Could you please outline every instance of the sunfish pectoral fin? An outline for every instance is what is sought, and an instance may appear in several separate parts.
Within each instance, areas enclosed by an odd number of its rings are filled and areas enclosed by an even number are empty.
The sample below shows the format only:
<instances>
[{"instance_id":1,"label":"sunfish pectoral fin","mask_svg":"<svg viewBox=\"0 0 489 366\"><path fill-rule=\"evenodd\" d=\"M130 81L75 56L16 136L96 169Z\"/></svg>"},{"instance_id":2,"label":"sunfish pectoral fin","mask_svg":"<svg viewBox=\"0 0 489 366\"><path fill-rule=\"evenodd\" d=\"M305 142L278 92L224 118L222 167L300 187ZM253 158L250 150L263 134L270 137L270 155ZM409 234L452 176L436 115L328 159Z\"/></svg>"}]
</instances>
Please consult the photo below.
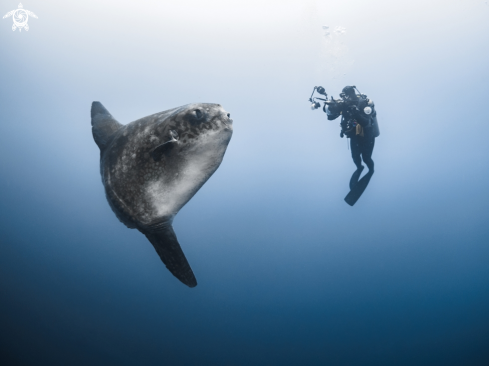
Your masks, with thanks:
<instances>
[{"instance_id":1,"label":"sunfish pectoral fin","mask_svg":"<svg viewBox=\"0 0 489 366\"><path fill-rule=\"evenodd\" d=\"M165 265L172 274L183 283L191 288L196 286L197 282L192 270L179 244L172 226L169 224L155 231L140 230L148 239L153 245L156 251Z\"/></svg>"},{"instance_id":2,"label":"sunfish pectoral fin","mask_svg":"<svg viewBox=\"0 0 489 366\"><path fill-rule=\"evenodd\" d=\"M177 141L177 140L172 139L172 140L166 142L158 146L151 152L151 156L152 156L154 161L158 161L161 160L162 156L172 150L174 146Z\"/></svg>"}]
</instances>

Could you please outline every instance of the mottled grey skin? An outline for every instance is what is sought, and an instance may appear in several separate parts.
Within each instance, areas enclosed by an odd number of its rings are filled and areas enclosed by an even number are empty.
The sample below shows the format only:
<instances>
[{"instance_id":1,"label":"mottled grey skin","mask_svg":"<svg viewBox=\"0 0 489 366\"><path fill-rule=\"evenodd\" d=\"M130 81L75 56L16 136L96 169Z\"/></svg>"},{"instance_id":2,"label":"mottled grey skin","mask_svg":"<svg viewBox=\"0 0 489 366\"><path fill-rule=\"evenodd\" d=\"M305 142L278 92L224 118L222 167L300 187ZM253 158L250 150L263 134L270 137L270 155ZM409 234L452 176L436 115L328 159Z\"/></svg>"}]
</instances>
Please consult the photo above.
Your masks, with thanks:
<instances>
[{"instance_id":1,"label":"mottled grey skin","mask_svg":"<svg viewBox=\"0 0 489 366\"><path fill-rule=\"evenodd\" d=\"M94 139L101 151L101 174L108 202L120 221L130 228L136 228L146 235L152 243L163 261L175 276L191 287L196 286L196 280L181 250L171 225L174 217L178 212L194 195L220 165L232 134L232 122L228 113L218 104L191 104L145 117L125 125L119 124L99 102L93 102L92 107L92 128Z\"/></svg>"}]
</instances>

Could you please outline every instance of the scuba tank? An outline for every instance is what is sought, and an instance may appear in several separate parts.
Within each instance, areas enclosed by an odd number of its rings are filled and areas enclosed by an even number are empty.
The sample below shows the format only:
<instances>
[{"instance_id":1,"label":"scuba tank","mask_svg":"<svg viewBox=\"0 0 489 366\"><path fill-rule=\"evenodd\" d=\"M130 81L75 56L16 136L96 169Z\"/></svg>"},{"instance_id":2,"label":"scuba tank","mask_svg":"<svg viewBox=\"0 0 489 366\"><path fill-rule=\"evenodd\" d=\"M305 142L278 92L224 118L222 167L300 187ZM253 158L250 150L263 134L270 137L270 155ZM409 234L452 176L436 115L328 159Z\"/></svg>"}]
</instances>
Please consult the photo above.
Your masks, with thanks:
<instances>
[{"instance_id":1,"label":"scuba tank","mask_svg":"<svg viewBox=\"0 0 489 366\"><path fill-rule=\"evenodd\" d=\"M378 137L380 134L380 132L376 115L376 112L373 117L372 115L371 121L371 125L373 136L374 137Z\"/></svg>"},{"instance_id":2,"label":"scuba tank","mask_svg":"<svg viewBox=\"0 0 489 366\"><path fill-rule=\"evenodd\" d=\"M375 109L374 108L374 104L372 100L368 100L367 107L364 108L364 112L368 114L372 113L370 119L370 124L371 132L373 137L377 137L381 134L380 133L378 122Z\"/></svg>"}]
</instances>

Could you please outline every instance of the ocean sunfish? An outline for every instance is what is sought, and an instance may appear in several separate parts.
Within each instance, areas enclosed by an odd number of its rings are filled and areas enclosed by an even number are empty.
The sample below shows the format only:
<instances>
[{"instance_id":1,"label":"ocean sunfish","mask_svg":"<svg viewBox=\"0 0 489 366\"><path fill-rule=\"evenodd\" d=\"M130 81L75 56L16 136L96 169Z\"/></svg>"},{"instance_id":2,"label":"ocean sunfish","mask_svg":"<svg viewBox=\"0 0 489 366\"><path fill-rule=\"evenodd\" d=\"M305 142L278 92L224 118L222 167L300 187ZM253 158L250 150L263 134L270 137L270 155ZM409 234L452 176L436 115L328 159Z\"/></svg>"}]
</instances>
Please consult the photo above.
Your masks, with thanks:
<instances>
[{"instance_id":1,"label":"ocean sunfish","mask_svg":"<svg viewBox=\"0 0 489 366\"><path fill-rule=\"evenodd\" d=\"M145 117L125 125L119 124L100 102L92 102L91 119L93 137L100 150L100 171L107 199L112 209L120 221L130 228L135 228L144 234L153 245L162 261L174 276L189 287L195 287L197 282L192 270L180 246L172 226L172 221L181 208L191 199L217 169L221 163L233 131L230 115L218 104L190 104Z\"/></svg>"}]
</instances>

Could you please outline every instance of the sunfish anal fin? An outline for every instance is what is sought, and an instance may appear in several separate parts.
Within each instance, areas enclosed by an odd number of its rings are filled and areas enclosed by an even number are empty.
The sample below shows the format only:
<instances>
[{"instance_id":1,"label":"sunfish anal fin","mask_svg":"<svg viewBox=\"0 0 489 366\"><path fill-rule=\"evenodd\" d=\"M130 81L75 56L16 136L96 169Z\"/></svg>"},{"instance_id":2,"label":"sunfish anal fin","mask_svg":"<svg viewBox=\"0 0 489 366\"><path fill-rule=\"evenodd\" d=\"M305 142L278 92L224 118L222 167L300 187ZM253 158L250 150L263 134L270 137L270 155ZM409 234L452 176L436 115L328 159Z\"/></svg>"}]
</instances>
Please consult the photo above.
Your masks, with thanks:
<instances>
[{"instance_id":1,"label":"sunfish anal fin","mask_svg":"<svg viewBox=\"0 0 489 366\"><path fill-rule=\"evenodd\" d=\"M172 274L183 283L191 288L196 286L197 282L193 272L181 248L171 224L168 224L156 230L147 230L139 229L148 239L153 245L156 251L165 265Z\"/></svg>"}]
</instances>

